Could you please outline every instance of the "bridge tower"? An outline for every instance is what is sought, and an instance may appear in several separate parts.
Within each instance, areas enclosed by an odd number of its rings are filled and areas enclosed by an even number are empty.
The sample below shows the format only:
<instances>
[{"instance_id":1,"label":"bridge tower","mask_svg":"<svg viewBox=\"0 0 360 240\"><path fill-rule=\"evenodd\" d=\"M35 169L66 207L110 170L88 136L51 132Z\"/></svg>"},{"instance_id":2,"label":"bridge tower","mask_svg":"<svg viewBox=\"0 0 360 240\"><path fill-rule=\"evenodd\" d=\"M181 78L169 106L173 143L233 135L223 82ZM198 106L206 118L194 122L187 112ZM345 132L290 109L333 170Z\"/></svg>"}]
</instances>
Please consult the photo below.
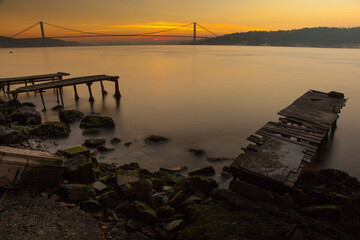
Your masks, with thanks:
<instances>
[{"instance_id":1,"label":"bridge tower","mask_svg":"<svg viewBox=\"0 0 360 240\"><path fill-rule=\"evenodd\" d=\"M40 25L42 37L42 39L45 39L45 35L44 30L43 23L44 22L40 21Z\"/></svg>"},{"instance_id":2,"label":"bridge tower","mask_svg":"<svg viewBox=\"0 0 360 240\"><path fill-rule=\"evenodd\" d=\"M196 44L196 22L194 22L193 25L193 44Z\"/></svg>"}]
</instances>

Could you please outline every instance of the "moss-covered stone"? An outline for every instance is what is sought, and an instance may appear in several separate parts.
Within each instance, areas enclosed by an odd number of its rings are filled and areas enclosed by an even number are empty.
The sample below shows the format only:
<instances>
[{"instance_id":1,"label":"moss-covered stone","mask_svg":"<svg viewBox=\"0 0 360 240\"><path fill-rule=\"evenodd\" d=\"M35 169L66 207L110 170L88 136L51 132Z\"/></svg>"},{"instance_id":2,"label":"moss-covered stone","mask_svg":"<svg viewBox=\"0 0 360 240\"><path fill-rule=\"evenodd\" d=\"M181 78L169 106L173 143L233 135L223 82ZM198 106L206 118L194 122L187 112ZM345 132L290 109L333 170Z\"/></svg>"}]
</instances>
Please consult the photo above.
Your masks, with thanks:
<instances>
[{"instance_id":1,"label":"moss-covered stone","mask_svg":"<svg viewBox=\"0 0 360 240\"><path fill-rule=\"evenodd\" d=\"M171 198L170 202L171 206L177 207L178 206L185 200L186 196L186 194L181 190L179 191Z\"/></svg>"},{"instance_id":2,"label":"moss-covered stone","mask_svg":"<svg viewBox=\"0 0 360 240\"><path fill-rule=\"evenodd\" d=\"M101 139L86 139L84 143L83 144L84 146L92 148L95 148L99 146L104 145L106 141L105 140L104 138L99 138Z\"/></svg>"},{"instance_id":3,"label":"moss-covered stone","mask_svg":"<svg viewBox=\"0 0 360 240\"><path fill-rule=\"evenodd\" d=\"M195 176L193 177L187 178L180 181L175 185L176 188L184 191L189 194L204 197L208 197L210 193L213 189L217 188L218 186L217 182L214 179L206 177Z\"/></svg>"},{"instance_id":4,"label":"moss-covered stone","mask_svg":"<svg viewBox=\"0 0 360 240\"><path fill-rule=\"evenodd\" d=\"M61 122L72 123L76 121L81 120L84 116L84 114L83 113L76 110L60 110L59 113L59 118Z\"/></svg>"},{"instance_id":5,"label":"moss-covered stone","mask_svg":"<svg viewBox=\"0 0 360 240\"><path fill-rule=\"evenodd\" d=\"M11 121L19 125L36 125L41 123L41 116L39 112L33 107L27 106L19 106L21 107L17 107L15 111L13 111L10 115Z\"/></svg>"},{"instance_id":6,"label":"moss-covered stone","mask_svg":"<svg viewBox=\"0 0 360 240\"><path fill-rule=\"evenodd\" d=\"M129 211L129 216L139 221L147 223L154 223L158 217L157 214L154 209L153 209L148 205L144 202L138 201L134 201L131 205Z\"/></svg>"},{"instance_id":7,"label":"moss-covered stone","mask_svg":"<svg viewBox=\"0 0 360 240\"><path fill-rule=\"evenodd\" d=\"M169 205L166 205L162 206L156 209L156 214L157 212L158 216L164 218L169 217L174 214L175 210L174 208Z\"/></svg>"},{"instance_id":8,"label":"moss-covered stone","mask_svg":"<svg viewBox=\"0 0 360 240\"><path fill-rule=\"evenodd\" d=\"M99 203L106 208L115 208L117 205L119 201L119 196L117 192L113 190L110 190L100 195L98 199Z\"/></svg>"},{"instance_id":9,"label":"moss-covered stone","mask_svg":"<svg viewBox=\"0 0 360 240\"><path fill-rule=\"evenodd\" d=\"M170 173L163 171L157 171L153 173L155 174L154 175L158 178L162 180L167 184L172 184L170 185L174 184L180 180L175 176Z\"/></svg>"},{"instance_id":10,"label":"moss-covered stone","mask_svg":"<svg viewBox=\"0 0 360 240\"><path fill-rule=\"evenodd\" d=\"M18 143L22 141L27 139L27 137L25 135L18 131L14 129L9 128L4 126L0 126L0 144L11 144Z\"/></svg>"},{"instance_id":11,"label":"moss-covered stone","mask_svg":"<svg viewBox=\"0 0 360 240\"><path fill-rule=\"evenodd\" d=\"M39 137L49 138L60 137L65 137L69 135L71 130L70 131L70 126L66 123L48 121L33 128L29 129L29 132Z\"/></svg>"},{"instance_id":12,"label":"moss-covered stone","mask_svg":"<svg viewBox=\"0 0 360 240\"><path fill-rule=\"evenodd\" d=\"M84 129L82 133L82 135L98 135L100 132L101 131L95 128L87 128L89 129Z\"/></svg>"},{"instance_id":13,"label":"moss-covered stone","mask_svg":"<svg viewBox=\"0 0 360 240\"><path fill-rule=\"evenodd\" d=\"M90 151L88 149L81 146L74 146L76 147L69 148L64 150L63 152L66 157L72 157L76 155L83 155L87 157L90 157Z\"/></svg>"},{"instance_id":14,"label":"moss-covered stone","mask_svg":"<svg viewBox=\"0 0 360 240\"><path fill-rule=\"evenodd\" d=\"M112 118L111 117L101 116L88 115L81 121L80 126L80 128L86 128L84 129L95 128L111 128L115 127L115 124Z\"/></svg>"},{"instance_id":15,"label":"moss-covered stone","mask_svg":"<svg viewBox=\"0 0 360 240\"><path fill-rule=\"evenodd\" d=\"M82 184L62 184L58 186L59 193L69 202L75 202L79 201L86 200L90 197L92 197L96 195L95 191L91 186Z\"/></svg>"}]
</instances>

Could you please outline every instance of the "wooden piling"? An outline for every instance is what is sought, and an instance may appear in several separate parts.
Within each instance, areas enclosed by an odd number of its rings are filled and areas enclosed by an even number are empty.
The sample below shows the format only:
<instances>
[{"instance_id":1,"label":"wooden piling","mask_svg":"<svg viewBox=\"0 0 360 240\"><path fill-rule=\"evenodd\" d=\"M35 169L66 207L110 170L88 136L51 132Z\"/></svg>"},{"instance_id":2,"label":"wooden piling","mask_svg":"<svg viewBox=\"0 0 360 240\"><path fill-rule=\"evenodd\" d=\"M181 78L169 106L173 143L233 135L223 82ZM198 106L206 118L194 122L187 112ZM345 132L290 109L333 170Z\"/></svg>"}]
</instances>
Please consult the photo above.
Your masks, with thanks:
<instances>
[{"instance_id":1,"label":"wooden piling","mask_svg":"<svg viewBox=\"0 0 360 240\"><path fill-rule=\"evenodd\" d=\"M78 94L77 93L77 89L75 83L73 86L74 90L75 100L78 100L79 98Z\"/></svg>"},{"instance_id":2,"label":"wooden piling","mask_svg":"<svg viewBox=\"0 0 360 240\"><path fill-rule=\"evenodd\" d=\"M40 93L41 98L43 106L43 110L46 111L46 108L44 100L42 93L44 91L39 91Z\"/></svg>"},{"instance_id":3,"label":"wooden piling","mask_svg":"<svg viewBox=\"0 0 360 240\"><path fill-rule=\"evenodd\" d=\"M62 87L60 87L59 90L61 100L61 104L64 108L64 105L62 93Z\"/></svg>"},{"instance_id":4,"label":"wooden piling","mask_svg":"<svg viewBox=\"0 0 360 240\"><path fill-rule=\"evenodd\" d=\"M94 99L92 95L91 86L92 82L88 82L90 83L86 83L88 87L90 98L89 96L89 101L92 102L94 101Z\"/></svg>"},{"instance_id":5,"label":"wooden piling","mask_svg":"<svg viewBox=\"0 0 360 240\"><path fill-rule=\"evenodd\" d=\"M116 79L115 82L115 92L114 96L117 98L120 98L121 96L119 89L118 79Z\"/></svg>"},{"instance_id":6,"label":"wooden piling","mask_svg":"<svg viewBox=\"0 0 360 240\"><path fill-rule=\"evenodd\" d=\"M101 80L100 82L101 86L101 90L103 95L107 94L107 93L104 88L103 82Z\"/></svg>"}]
</instances>

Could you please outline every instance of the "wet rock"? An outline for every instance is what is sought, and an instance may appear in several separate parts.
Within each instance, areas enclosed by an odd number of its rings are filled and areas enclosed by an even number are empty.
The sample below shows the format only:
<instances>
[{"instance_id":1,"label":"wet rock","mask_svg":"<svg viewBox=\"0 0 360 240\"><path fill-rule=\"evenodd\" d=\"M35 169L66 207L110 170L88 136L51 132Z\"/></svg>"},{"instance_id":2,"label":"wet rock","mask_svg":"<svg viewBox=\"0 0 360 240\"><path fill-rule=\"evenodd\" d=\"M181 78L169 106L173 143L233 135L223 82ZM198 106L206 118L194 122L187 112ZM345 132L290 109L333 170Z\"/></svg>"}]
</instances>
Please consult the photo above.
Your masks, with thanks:
<instances>
[{"instance_id":1,"label":"wet rock","mask_svg":"<svg viewBox=\"0 0 360 240\"><path fill-rule=\"evenodd\" d=\"M162 191L162 187L166 185L166 183L161 179L153 177L152 176L149 180L153 183L153 188L158 191Z\"/></svg>"},{"instance_id":2,"label":"wet rock","mask_svg":"<svg viewBox=\"0 0 360 240\"><path fill-rule=\"evenodd\" d=\"M164 231L165 230L169 232L177 230L179 227L180 229L181 223L182 225L183 220L175 220L171 222L164 225L163 229L164 227Z\"/></svg>"},{"instance_id":3,"label":"wet rock","mask_svg":"<svg viewBox=\"0 0 360 240\"><path fill-rule=\"evenodd\" d=\"M328 220L332 222L336 222L341 220L342 214L342 208L344 208L340 205L314 205L312 206L306 207L301 210L301 212L305 215L318 219L320 218Z\"/></svg>"},{"instance_id":4,"label":"wet rock","mask_svg":"<svg viewBox=\"0 0 360 240\"><path fill-rule=\"evenodd\" d=\"M180 180L175 176L167 172L163 171L156 171L158 172L154 172L154 175L158 178L162 180L167 184L173 185L174 184L178 181Z\"/></svg>"},{"instance_id":5,"label":"wet rock","mask_svg":"<svg viewBox=\"0 0 360 240\"><path fill-rule=\"evenodd\" d=\"M134 182L127 184L121 185L121 189L124 195L129 198L140 199L145 199L150 197L152 190L153 186L151 181L146 179L143 179L136 182Z\"/></svg>"},{"instance_id":6,"label":"wet rock","mask_svg":"<svg viewBox=\"0 0 360 240\"><path fill-rule=\"evenodd\" d=\"M23 102L22 105L25 106L32 107L36 107L36 105L34 103L30 102Z\"/></svg>"},{"instance_id":7,"label":"wet rock","mask_svg":"<svg viewBox=\"0 0 360 240\"><path fill-rule=\"evenodd\" d=\"M123 143L125 144L123 145L128 147L133 143L131 142L126 142L127 143Z\"/></svg>"},{"instance_id":8,"label":"wet rock","mask_svg":"<svg viewBox=\"0 0 360 240\"><path fill-rule=\"evenodd\" d=\"M98 135L100 132L101 131L95 128L87 128L89 129L84 129L82 133L82 135L86 136L89 135Z\"/></svg>"},{"instance_id":9,"label":"wet rock","mask_svg":"<svg viewBox=\"0 0 360 240\"><path fill-rule=\"evenodd\" d=\"M118 206L119 199L119 195L116 191L112 190L110 190L100 195L98 199L99 203L106 208L116 208L117 204Z\"/></svg>"},{"instance_id":10,"label":"wet rock","mask_svg":"<svg viewBox=\"0 0 360 240\"><path fill-rule=\"evenodd\" d=\"M112 138L114 139L111 139L110 143L114 145L120 143L121 141L122 140L116 137Z\"/></svg>"},{"instance_id":11,"label":"wet rock","mask_svg":"<svg viewBox=\"0 0 360 240\"><path fill-rule=\"evenodd\" d=\"M117 183L120 187L122 185L136 182L140 180L138 170L128 170L120 169L117 173L116 177L117 179Z\"/></svg>"},{"instance_id":12,"label":"wet rock","mask_svg":"<svg viewBox=\"0 0 360 240\"><path fill-rule=\"evenodd\" d=\"M210 176L215 175L215 170L212 166L209 166L202 168L192 171L187 174L190 176L196 176L194 175L203 176Z\"/></svg>"},{"instance_id":13,"label":"wet rock","mask_svg":"<svg viewBox=\"0 0 360 240\"><path fill-rule=\"evenodd\" d=\"M9 115L5 112L5 113L0 112L0 125L4 125L4 126L9 124L10 122L11 124L11 119Z\"/></svg>"},{"instance_id":14,"label":"wet rock","mask_svg":"<svg viewBox=\"0 0 360 240\"><path fill-rule=\"evenodd\" d=\"M234 160L234 158L224 157L207 157L207 161L212 162L218 162L225 161Z\"/></svg>"},{"instance_id":15,"label":"wet rock","mask_svg":"<svg viewBox=\"0 0 360 240\"><path fill-rule=\"evenodd\" d=\"M105 190L106 188L107 190L107 186L101 182L99 181L92 183L92 186L96 191L101 192Z\"/></svg>"},{"instance_id":16,"label":"wet rock","mask_svg":"<svg viewBox=\"0 0 360 240\"><path fill-rule=\"evenodd\" d=\"M69 158L73 157L77 155L82 155L88 158L90 157L90 152L89 150L85 148L80 146L76 146L76 147L69 148L64 150L63 152L64 156L68 157Z\"/></svg>"},{"instance_id":17,"label":"wet rock","mask_svg":"<svg viewBox=\"0 0 360 240\"><path fill-rule=\"evenodd\" d=\"M133 230L131 231L137 230L144 226L144 223L134 220L136 219L130 218L127 223L127 227L131 230Z\"/></svg>"},{"instance_id":18,"label":"wet rock","mask_svg":"<svg viewBox=\"0 0 360 240\"><path fill-rule=\"evenodd\" d=\"M69 202L75 202L79 201L86 200L90 197L94 197L96 195L95 191L91 186L82 184L77 184L73 183L71 184L61 184L58 186L59 194L64 197L65 200Z\"/></svg>"},{"instance_id":19,"label":"wet rock","mask_svg":"<svg viewBox=\"0 0 360 240\"><path fill-rule=\"evenodd\" d=\"M49 138L60 137L64 137L69 136L71 129L70 131L70 126L66 123L48 121L33 128L29 129L29 132L39 137Z\"/></svg>"},{"instance_id":20,"label":"wet rock","mask_svg":"<svg viewBox=\"0 0 360 240\"><path fill-rule=\"evenodd\" d=\"M152 238L153 239L157 239L157 236L154 230L149 226L143 226L145 227L141 227L140 231L146 235Z\"/></svg>"},{"instance_id":21,"label":"wet rock","mask_svg":"<svg viewBox=\"0 0 360 240\"><path fill-rule=\"evenodd\" d=\"M231 169L230 166L224 166L222 169L222 171L229 173L231 173Z\"/></svg>"},{"instance_id":22,"label":"wet rock","mask_svg":"<svg viewBox=\"0 0 360 240\"><path fill-rule=\"evenodd\" d=\"M57 111L58 111L64 107L61 105L57 105L51 108L53 109L50 110Z\"/></svg>"},{"instance_id":23,"label":"wet rock","mask_svg":"<svg viewBox=\"0 0 360 240\"><path fill-rule=\"evenodd\" d=\"M88 115L83 119L81 120L80 127L81 128L89 129L90 128L114 128L115 126L115 124L112 118L111 117L101 116Z\"/></svg>"},{"instance_id":24,"label":"wet rock","mask_svg":"<svg viewBox=\"0 0 360 240\"><path fill-rule=\"evenodd\" d=\"M97 212L101 211L101 207L102 208L98 201L94 200L86 200L88 201L84 201L80 202L80 209L81 209L87 212Z\"/></svg>"},{"instance_id":25,"label":"wet rock","mask_svg":"<svg viewBox=\"0 0 360 240\"><path fill-rule=\"evenodd\" d=\"M193 149L188 149L188 153L189 152L196 156L201 156L205 154L205 150L197 148L191 148Z\"/></svg>"},{"instance_id":26,"label":"wet rock","mask_svg":"<svg viewBox=\"0 0 360 240\"><path fill-rule=\"evenodd\" d=\"M84 118L84 114L82 112L75 110L60 110L59 113L59 118L61 122L72 123L80 120Z\"/></svg>"},{"instance_id":27,"label":"wet rock","mask_svg":"<svg viewBox=\"0 0 360 240\"><path fill-rule=\"evenodd\" d=\"M169 217L174 214L175 210L174 208L169 205L164 205L156 209L156 212L159 217L164 218Z\"/></svg>"},{"instance_id":28,"label":"wet rock","mask_svg":"<svg viewBox=\"0 0 360 240\"><path fill-rule=\"evenodd\" d=\"M228 179L232 178L232 174L231 173L222 171L221 173L221 177L224 179Z\"/></svg>"},{"instance_id":29,"label":"wet rock","mask_svg":"<svg viewBox=\"0 0 360 240\"><path fill-rule=\"evenodd\" d=\"M0 144L11 144L18 143L26 139L26 137L18 131L4 126L0 126Z\"/></svg>"},{"instance_id":30,"label":"wet rock","mask_svg":"<svg viewBox=\"0 0 360 240\"><path fill-rule=\"evenodd\" d=\"M161 136L155 135L151 135L147 137L143 140L148 144L156 144L163 143L168 141L168 138Z\"/></svg>"},{"instance_id":31,"label":"wet rock","mask_svg":"<svg viewBox=\"0 0 360 240\"><path fill-rule=\"evenodd\" d=\"M129 211L129 216L139 221L151 224L155 222L156 221L158 217L155 211L149 206L145 203L140 201L134 201L131 205Z\"/></svg>"},{"instance_id":32,"label":"wet rock","mask_svg":"<svg viewBox=\"0 0 360 240\"><path fill-rule=\"evenodd\" d=\"M33 107L27 106L19 106L14 112L10 114L11 121L18 124L19 125L34 125L41 124L41 116L39 112Z\"/></svg>"},{"instance_id":33,"label":"wet rock","mask_svg":"<svg viewBox=\"0 0 360 240\"><path fill-rule=\"evenodd\" d=\"M64 174L64 178L68 180L73 183L91 183L95 181L95 175L92 166L92 164L87 157L81 154L78 154L64 161L65 170Z\"/></svg>"},{"instance_id":34,"label":"wet rock","mask_svg":"<svg viewBox=\"0 0 360 240\"><path fill-rule=\"evenodd\" d=\"M116 149L112 148L108 148L103 145L98 146L96 147L97 151L102 152L106 152L113 151Z\"/></svg>"},{"instance_id":35,"label":"wet rock","mask_svg":"<svg viewBox=\"0 0 360 240\"><path fill-rule=\"evenodd\" d=\"M154 206L156 208L161 207L159 206L165 205L169 203L169 197L165 194L167 193L156 193L152 195L150 201L153 207Z\"/></svg>"},{"instance_id":36,"label":"wet rock","mask_svg":"<svg viewBox=\"0 0 360 240\"><path fill-rule=\"evenodd\" d=\"M161 168L158 170L163 171L170 173L175 173L180 172L187 169L187 167L185 166L178 166L180 167L170 168Z\"/></svg>"},{"instance_id":37,"label":"wet rock","mask_svg":"<svg viewBox=\"0 0 360 240\"><path fill-rule=\"evenodd\" d=\"M84 143L83 144L84 146L92 148L95 148L99 146L104 145L106 141L105 140L104 138L99 138L101 139L86 139Z\"/></svg>"},{"instance_id":38,"label":"wet rock","mask_svg":"<svg viewBox=\"0 0 360 240\"><path fill-rule=\"evenodd\" d=\"M171 198L170 202L171 206L177 207L178 206L185 200L186 196L186 194L181 190L179 191Z\"/></svg>"},{"instance_id":39,"label":"wet rock","mask_svg":"<svg viewBox=\"0 0 360 240\"><path fill-rule=\"evenodd\" d=\"M178 189L181 189L186 192L192 195L194 194L196 195L197 194L202 197L207 197L214 188L215 190L218 186L217 182L213 179L212 178L195 176L183 180L179 182L176 186Z\"/></svg>"},{"instance_id":40,"label":"wet rock","mask_svg":"<svg viewBox=\"0 0 360 240\"><path fill-rule=\"evenodd\" d=\"M192 205L190 204L201 203L203 200L202 199L196 196L191 196L187 198L186 199L182 204L181 204L184 209L187 206Z\"/></svg>"}]
</instances>

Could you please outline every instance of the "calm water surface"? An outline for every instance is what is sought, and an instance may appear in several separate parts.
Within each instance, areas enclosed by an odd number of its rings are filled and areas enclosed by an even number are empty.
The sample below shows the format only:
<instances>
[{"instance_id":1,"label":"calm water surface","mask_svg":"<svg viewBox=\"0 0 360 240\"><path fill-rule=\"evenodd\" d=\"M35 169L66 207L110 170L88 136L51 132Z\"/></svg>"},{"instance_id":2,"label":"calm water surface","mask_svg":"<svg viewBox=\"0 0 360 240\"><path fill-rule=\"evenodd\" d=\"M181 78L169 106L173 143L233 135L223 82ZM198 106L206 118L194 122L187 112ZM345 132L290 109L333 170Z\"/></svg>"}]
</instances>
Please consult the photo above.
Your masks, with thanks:
<instances>
[{"instance_id":1,"label":"calm water surface","mask_svg":"<svg viewBox=\"0 0 360 240\"><path fill-rule=\"evenodd\" d=\"M209 165L206 156L218 157L236 157L247 144L246 138L257 130L268 121L276 121L278 117L276 113L290 104L309 89L314 89L327 92L333 90L344 92L349 99L346 107L342 110L335 135L328 145L328 151L312 166L318 168L340 168L360 178L360 146L359 142L360 126L360 49L329 49L307 48L220 46L111 46L109 47L85 47L0 49L0 77L22 76L62 71L71 73L71 77L101 74L118 75L122 97L118 105L113 97L114 90L113 83L105 83L105 88L109 93L103 99L98 82L92 85L95 101L92 106L88 101L88 91L86 86L78 86L80 100L75 102L72 86L64 88L65 109L77 109L87 114L94 112L113 117L116 127L114 131L103 131L99 136L107 139L107 146L111 147L110 140L116 136L122 139L123 143L129 141L134 142L129 148L120 143L113 152L98 155L99 161L119 163L139 162L142 167L156 170L160 167L173 167L185 164L190 169ZM46 146L51 152L83 143L85 139L81 134L79 123L71 124L72 131L69 138L48 141ZM48 111L42 113L43 121L58 120L57 113L49 109L57 104L53 90L48 90L44 95ZM157 146L146 146L142 139L149 134L159 134L170 138L169 143ZM40 96L31 93L19 95L20 101L31 101L36 104L38 111L42 109ZM206 149L205 157L194 157L185 150L193 147ZM220 169L229 162L213 164L217 171L217 177L220 181ZM6 98L1 92L1 97Z\"/></svg>"}]
</instances>

